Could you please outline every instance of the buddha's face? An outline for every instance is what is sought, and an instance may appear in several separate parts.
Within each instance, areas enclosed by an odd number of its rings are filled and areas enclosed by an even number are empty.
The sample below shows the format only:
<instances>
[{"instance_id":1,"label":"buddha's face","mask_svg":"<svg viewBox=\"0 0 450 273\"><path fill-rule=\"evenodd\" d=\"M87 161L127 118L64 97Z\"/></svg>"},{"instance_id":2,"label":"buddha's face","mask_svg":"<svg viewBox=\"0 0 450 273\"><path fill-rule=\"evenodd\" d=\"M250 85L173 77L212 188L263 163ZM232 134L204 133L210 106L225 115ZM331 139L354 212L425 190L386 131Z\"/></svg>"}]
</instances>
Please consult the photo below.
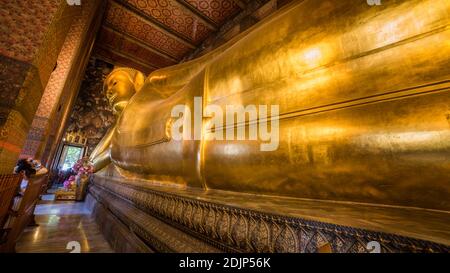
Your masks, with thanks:
<instances>
[{"instance_id":1,"label":"buddha's face","mask_svg":"<svg viewBox=\"0 0 450 273\"><path fill-rule=\"evenodd\" d=\"M115 112L120 112L126 105L130 99L136 92L135 87L129 76L127 72L123 71L116 71L108 77L105 83L106 96L110 104L113 108Z\"/></svg>"}]
</instances>

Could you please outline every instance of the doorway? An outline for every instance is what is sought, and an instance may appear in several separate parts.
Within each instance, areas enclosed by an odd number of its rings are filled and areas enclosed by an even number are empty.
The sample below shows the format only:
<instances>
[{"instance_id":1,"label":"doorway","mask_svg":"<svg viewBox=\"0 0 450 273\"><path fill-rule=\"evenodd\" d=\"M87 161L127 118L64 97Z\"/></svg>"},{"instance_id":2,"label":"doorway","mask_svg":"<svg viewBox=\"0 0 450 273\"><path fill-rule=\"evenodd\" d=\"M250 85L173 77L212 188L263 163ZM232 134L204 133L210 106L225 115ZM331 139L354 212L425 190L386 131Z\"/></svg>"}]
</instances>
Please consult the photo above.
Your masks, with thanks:
<instances>
[{"instance_id":1,"label":"doorway","mask_svg":"<svg viewBox=\"0 0 450 273\"><path fill-rule=\"evenodd\" d=\"M71 168L77 161L83 157L84 151L84 147L75 145L65 144L64 144L58 166L59 171L60 170L65 171Z\"/></svg>"}]
</instances>

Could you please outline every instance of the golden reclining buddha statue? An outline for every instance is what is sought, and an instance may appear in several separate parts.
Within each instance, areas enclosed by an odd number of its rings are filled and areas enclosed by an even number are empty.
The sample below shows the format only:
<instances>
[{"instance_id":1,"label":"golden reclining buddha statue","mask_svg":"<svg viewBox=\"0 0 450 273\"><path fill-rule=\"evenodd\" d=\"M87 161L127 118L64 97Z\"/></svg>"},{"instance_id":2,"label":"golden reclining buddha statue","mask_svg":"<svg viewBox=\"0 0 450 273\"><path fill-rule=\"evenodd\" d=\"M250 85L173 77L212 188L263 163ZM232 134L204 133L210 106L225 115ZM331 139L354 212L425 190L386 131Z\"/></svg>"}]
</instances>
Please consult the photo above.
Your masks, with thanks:
<instances>
[{"instance_id":1,"label":"golden reclining buddha statue","mask_svg":"<svg viewBox=\"0 0 450 273\"><path fill-rule=\"evenodd\" d=\"M104 87L118 117L117 122L90 156L97 171L110 164L124 177L188 187L301 198L358 202L450 210L450 174L450 1L440 0L383 1L381 6L370 6L364 1L296 1L215 50L197 59L153 72L146 78L137 70L117 67L105 80ZM261 151L261 144L268 140L214 139L210 137L222 129L210 127L213 116L205 112L208 106L220 107L225 114L227 105L275 105L279 106L278 127L278 142L274 150ZM197 101L203 110L200 119L194 115L179 115L184 122L200 124L201 138L194 138L195 130L189 131L191 138L175 139L169 128L178 121L171 114L175 106L183 105L194 114ZM248 115L249 119L232 128L244 127L247 134L251 123L260 123L258 116ZM277 129L270 120L268 131Z\"/></svg>"}]
</instances>

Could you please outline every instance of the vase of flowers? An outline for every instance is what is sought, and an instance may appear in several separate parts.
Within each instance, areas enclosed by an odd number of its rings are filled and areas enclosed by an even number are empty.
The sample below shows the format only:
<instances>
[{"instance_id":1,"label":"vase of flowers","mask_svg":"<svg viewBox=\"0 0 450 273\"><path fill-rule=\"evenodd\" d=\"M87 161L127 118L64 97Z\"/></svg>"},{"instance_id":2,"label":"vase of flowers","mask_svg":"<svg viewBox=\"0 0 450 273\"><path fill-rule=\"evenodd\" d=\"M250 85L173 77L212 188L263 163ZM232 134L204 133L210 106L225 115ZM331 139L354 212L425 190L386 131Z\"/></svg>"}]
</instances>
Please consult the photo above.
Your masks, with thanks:
<instances>
[{"instance_id":1,"label":"vase of flowers","mask_svg":"<svg viewBox=\"0 0 450 273\"><path fill-rule=\"evenodd\" d=\"M83 157L82 159L78 160L74 166L72 167L73 171L77 173L76 178L76 195L75 200L80 201L84 200L86 194L87 186L89 179L89 175L94 172L93 171L94 169L90 162L88 157Z\"/></svg>"},{"instance_id":2,"label":"vase of flowers","mask_svg":"<svg viewBox=\"0 0 450 273\"><path fill-rule=\"evenodd\" d=\"M73 171L79 175L88 175L92 173L94 169L90 162L88 157L84 157L80 159L79 159L72 168Z\"/></svg>"},{"instance_id":3,"label":"vase of flowers","mask_svg":"<svg viewBox=\"0 0 450 273\"><path fill-rule=\"evenodd\" d=\"M71 191L75 190L76 184L76 177L74 175L70 175L68 179L64 181L63 185L65 190L67 191Z\"/></svg>"}]
</instances>

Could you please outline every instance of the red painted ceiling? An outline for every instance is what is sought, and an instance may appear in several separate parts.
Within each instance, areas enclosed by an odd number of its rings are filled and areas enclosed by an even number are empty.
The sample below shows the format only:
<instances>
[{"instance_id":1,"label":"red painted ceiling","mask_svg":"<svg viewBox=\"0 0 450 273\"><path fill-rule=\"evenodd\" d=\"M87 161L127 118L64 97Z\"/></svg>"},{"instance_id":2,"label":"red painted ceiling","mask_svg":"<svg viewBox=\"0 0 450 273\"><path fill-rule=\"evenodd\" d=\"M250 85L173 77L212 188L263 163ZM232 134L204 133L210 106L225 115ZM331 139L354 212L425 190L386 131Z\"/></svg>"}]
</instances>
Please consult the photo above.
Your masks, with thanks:
<instances>
[{"instance_id":1,"label":"red painted ceiling","mask_svg":"<svg viewBox=\"0 0 450 273\"><path fill-rule=\"evenodd\" d=\"M108 0L103 23L96 44L95 54L101 58L116 65L133 67L139 69L148 74L157 69L175 64L201 44L204 40L215 32L228 20L240 12L245 5L246 0Z\"/></svg>"}]
</instances>

